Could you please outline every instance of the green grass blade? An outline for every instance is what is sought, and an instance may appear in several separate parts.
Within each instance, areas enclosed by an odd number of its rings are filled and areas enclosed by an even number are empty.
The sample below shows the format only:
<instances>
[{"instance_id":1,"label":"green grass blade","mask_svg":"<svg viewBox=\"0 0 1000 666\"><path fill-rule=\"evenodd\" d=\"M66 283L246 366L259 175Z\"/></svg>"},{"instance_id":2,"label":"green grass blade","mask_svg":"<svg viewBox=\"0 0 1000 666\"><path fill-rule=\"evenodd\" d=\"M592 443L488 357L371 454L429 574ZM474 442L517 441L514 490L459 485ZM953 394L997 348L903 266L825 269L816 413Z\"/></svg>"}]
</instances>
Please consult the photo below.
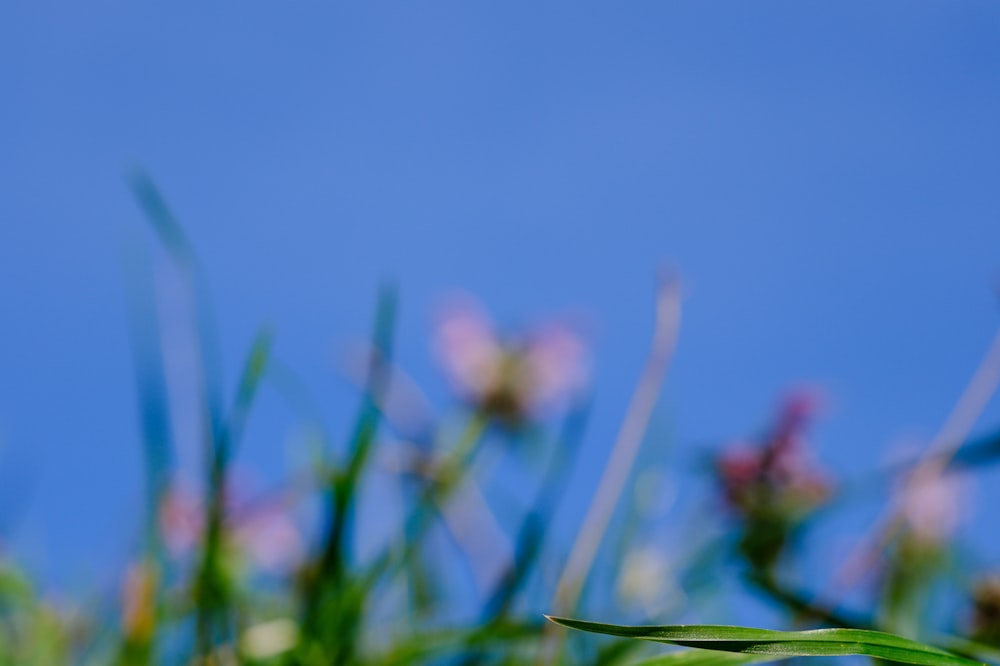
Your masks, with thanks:
<instances>
[{"instance_id":1,"label":"green grass blade","mask_svg":"<svg viewBox=\"0 0 1000 666\"><path fill-rule=\"evenodd\" d=\"M344 470L330 477L327 488L329 511L323 542L316 560L313 578L305 589L302 599L304 643L314 643L332 663L346 663L352 661L357 630L366 596L348 588L347 572L353 510L362 477L373 450L382 415L381 406L390 383L392 347L397 308L397 290L385 285L379 292L367 383L351 439L349 454Z\"/></svg>"},{"instance_id":2,"label":"green grass blade","mask_svg":"<svg viewBox=\"0 0 1000 666\"><path fill-rule=\"evenodd\" d=\"M824 629L794 632L779 631L742 627L706 625L625 626L551 617L552 621L569 628L596 633L733 653L774 656L780 658L798 656L836 656L863 655L897 662L931 666L983 666L979 662L955 655L940 649L890 634L875 631L854 629Z\"/></svg>"},{"instance_id":3,"label":"green grass blade","mask_svg":"<svg viewBox=\"0 0 1000 666\"><path fill-rule=\"evenodd\" d=\"M216 446L225 426L224 419L223 386L217 329L202 269L193 245L156 184L148 174L141 170L135 170L129 174L129 183L136 200L146 217L152 229L175 269L186 284L195 307L193 326L198 338L201 379L203 386L210 449Z\"/></svg>"},{"instance_id":4,"label":"green grass blade","mask_svg":"<svg viewBox=\"0 0 1000 666\"><path fill-rule=\"evenodd\" d=\"M489 633L497 625L508 620L516 597L523 589L531 573L536 570L536 565L546 543L547 527L564 494L568 474L577 455L590 413L590 402L585 400L578 400L570 409L540 484L540 489L532 507L524 517L517 533L513 559L499 577L483 608L481 619L480 633ZM485 662L487 655L470 645L469 654L460 662L460 666L476 666Z\"/></svg>"},{"instance_id":5,"label":"green grass blade","mask_svg":"<svg viewBox=\"0 0 1000 666\"><path fill-rule=\"evenodd\" d=\"M194 594L198 653L206 656L216 642L227 639L230 629L231 593L222 561L222 547L225 518L224 493L229 462L240 439L253 402L268 364L273 336L269 330L263 330L256 338L246 361L231 411L227 414L222 401L222 379L215 322L204 283L204 275L192 244L152 179L145 172L137 171L130 175L131 188L168 258L188 291L195 309L191 323L198 338L200 382L204 400L205 444L208 478L201 562L198 568Z\"/></svg>"},{"instance_id":6,"label":"green grass blade","mask_svg":"<svg viewBox=\"0 0 1000 666\"><path fill-rule=\"evenodd\" d=\"M351 440L350 456L343 475L334 480L333 493L334 506L321 564L322 570L328 575L338 576L343 570L347 547L347 529L351 511L361 478L371 454L381 419L381 406L390 381L392 346L397 308L397 295L394 288L385 285L379 292L367 383Z\"/></svg>"},{"instance_id":7,"label":"green grass blade","mask_svg":"<svg viewBox=\"0 0 1000 666\"><path fill-rule=\"evenodd\" d=\"M145 258L137 255L139 248L129 248L124 257L124 265L129 329L134 365L146 470L146 513L144 526L146 546L149 555L158 559L160 551L157 518L160 504L169 484L173 459L173 444L169 414L170 409L163 361L160 326L154 304L152 279Z\"/></svg>"},{"instance_id":8,"label":"green grass blade","mask_svg":"<svg viewBox=\"0 0 1000 666\"><path fill-rule=\"evenodd\" d=\"M633 664L633 666L741 666L745 664L764 663L778 660L783 657L717 651L700 649L688 649L655 656Z\"/></svg>"},{"instance_id":9,"label":"green grass blade","mask_svg":"<svg viewBox=\"0 0 1000 666\"><path fill-rule=\"evenodd\" d=\"M134 170L129 175L129 183L138 203L145 213L154 230L166 247L169 253L176 259L192 265L196 263L193 247L164 197L150 176L142 170Z\"/></svg>"},{"instance_id":10,"label":"green grass blade","mask_svg":"<svg viewBox=\"0 0 1000 666\"><path fill-rule=\"evenodd\" d=\"M266 327L258 331L245 360L234 402L231 407L226 425L225 439L228 450L226 454L231 456L241 440L243 432L253 404L269 365L274 337L273 331Z\"/></svg>"},{"instance_id":11,"label":"green grass blade","mask_svg":"<svg viewBox=\"0 0 1000 666\"><path fill-rule=\"evenodd\" d=\"M411 666L428 663L435 659L463 653L470 644L479 647L495 646L510 649L512 645L534 641L542 634L543 628L539 623L506 622L498 624L489 632L482 632L478 627L463 629L426 630L395 642L390 649L377 655L370 663L376 663L380 666Z\"/></svg>"},{"instance_id":12,"label":"green grass blade","mask_svg":"<svg viewBox=\"0 0 1000 666\"><path fill-rule=\"evenodd\" d=\"M234 448L239 442L253 403L267 368L273 341L273 332L265 328L258 333L245 360L235 399L225 426L218 434L211 450L202 556L195 589L196 623L200 653L205 653L213 639L212 635L216 628L229 626L233 606L233 593L224 565L223 548L226 517L226 494L228 471Z\"/></svg>"}]
</instances>

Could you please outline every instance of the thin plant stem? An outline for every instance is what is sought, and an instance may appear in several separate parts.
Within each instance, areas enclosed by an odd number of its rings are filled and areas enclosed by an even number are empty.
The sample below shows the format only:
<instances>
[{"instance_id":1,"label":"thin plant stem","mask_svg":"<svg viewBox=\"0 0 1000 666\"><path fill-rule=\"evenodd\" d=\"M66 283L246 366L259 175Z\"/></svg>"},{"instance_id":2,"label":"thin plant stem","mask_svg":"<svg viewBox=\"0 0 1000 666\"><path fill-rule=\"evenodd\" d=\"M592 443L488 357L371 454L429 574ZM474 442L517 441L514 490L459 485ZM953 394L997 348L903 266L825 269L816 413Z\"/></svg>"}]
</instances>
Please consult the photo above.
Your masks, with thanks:
<instances>
[{"instance_id":1,"label":"thin plant stem","mask_svg":"<svg viewBox=\"0 0 1000 666\"><path fill-rule=\"evenodd\" d=\"M570 552L568 560L558 581L555 594L555 607L561 613L575 608L623 489L630 475L675 350L681 321L681 295L678 281L672 275L662 278L657 294L655 325L650 351L642 374L631 399L605 469ZM563 636L564 632L554 626L548 631L540 652L541 664L547 659L554 635Z\"/></svg>"}]
</instances>

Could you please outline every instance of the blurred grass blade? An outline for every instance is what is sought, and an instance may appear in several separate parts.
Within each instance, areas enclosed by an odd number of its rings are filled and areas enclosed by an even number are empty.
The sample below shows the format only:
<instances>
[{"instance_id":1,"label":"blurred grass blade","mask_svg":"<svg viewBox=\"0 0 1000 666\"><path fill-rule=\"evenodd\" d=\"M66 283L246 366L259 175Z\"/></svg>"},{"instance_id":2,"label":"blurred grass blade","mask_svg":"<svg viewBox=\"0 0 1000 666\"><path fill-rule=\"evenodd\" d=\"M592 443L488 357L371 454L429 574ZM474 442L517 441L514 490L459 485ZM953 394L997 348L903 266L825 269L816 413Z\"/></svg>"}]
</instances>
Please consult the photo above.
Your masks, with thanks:
<instances>
[{"instance_id":1,"label":"blurred grass blade","mask_svg":"<svg viewBox=\"0 0 1000 666\"><path fill-rule=\"evenodd\" d=\"M488 629L492 624L506 619L516 596L532 572L545 544L547 529L565 491L567 479L578 454L590 414L590 401L578 400L570 409L540 484L538 493L533 504L518 529L513 559L497 580L495 587L484 605L481 620L484 629Z\"/></svg>"},{"instance_id":2,"label":"blurred grass blade","mask_svg":"<svg viewBox=\"0 0 1000 666\"><path fill-rule=\"evenodd\" d=\"M274 337L273 330L264 327L255 337L245 362L234 402L230 410L226 425L226 434L225 439L228 449L227 453L231 456L235 447L240 441L249 413L262 381L269 367Z\"/></svg>"},{"instance_id":3,"label":"blurred grass blade","mask_svg":"<svg viewBox=\"0 0 1000 666\"><path fill-rule=\"evenodd\" d=\"M812 595L793 588L781 582L772 573L752 571L746 575L746 580L758 590L800 617L814 620L818 623L834 627L861 629L873 629L875 624L873 619L855 614L846 614L819 604Z\"/></svg>"},{"instance_id":4,"label":"blurred grass blade","mask_svg":"<svg viewBox=\"0 0 1000 666\"><path fill-rule=\"evenodd\" d=\"M174 257L193 266L196 262L193 247L158 188L148 174L140 170L136 170L130 174L129 181L135 196L155 231L167 248L168 252Z\"/></svg>"},{"instance_id":5,"label":"blurred grass blade","mask_svg":"<svg viewBox=\"0 0 1000 666\"><path fill-rule=\"evenodd\" d=\"M173 455L166 381L163 364L159 323L154 305L153 286L147 263L140 255L138 248L128 247L124 254L125 281L127 289L127 308L138 398L146 469L146 489L145 544L150 556L159 557L159 535L156 528L158 509L169 484Z\"/></svg>"},{"instance_id":6,"label":"blurred grass blade","mask_svg":"<svg viewBox=\"0 0 1000 666\"><path fill-rule=\"evenodd\" d=\"M532 507L523 519L517 533L513 559L502 572L483 607L480 620L480 634L490 633L495 626L507 621L517 595L521 592L530 576L535 571L538 560L546 544L547 529L564 493L568 476L578 453L590 412L590 400L578 399L571 407L540 483L538 492ZM461 666L473 666L485 662L487 654L470 643L468 655L460 662ZM475 641L478 637L471 635L470 640Z\"/></svg>"},{"instance_id":7,"label":"blurred grass blade","mask_svg":"<svg viewBox=\"0 0 1000 666\"><path fill-rule=\"evenodd\" d=\"M778 660L784 658L779 656L737 653L698 649L689 649L656 656L636 663L631 666L740 666L744 664L761 663Z\"/></svg>"},{"instance_id":8,"label":"blurred grass blade","mask_svg":"<svg viewBox=\"0 0 1000 666\"><path fill-rule=\"evenodd\" d=\"M255 397L266 371L274 334L268 329L263 329L255 338L245 361L234 403L224 428L219 434L214 448L209 473L207 512L204 531L204 549L198 579L196 598L197 611L196 620L201 654L205 653L213 639L213 632L220 627L226 627L232 604L232 596L223 563L223 548L226 517L226 497L228 468L234 449L240 438Z\"/></svg>"},{"instance_id":9,"label":"blurred grass blade","mask_svg":"<svg viewBox=\"0 0 1000 666\"><path fill-rule=\"evenodd\" d=\"M449 655L460 655L470 645L484 647L493 645L511 650L512 646L536 640L542 634L543 626L536 622L506 622L498 624L489 632L482 632L480 628L456 629L428 629L396 643L369 663L376 663L380 666L408 666L438 662Z\"/></svg>"},{"instance_id":10,"label":"blurred grass blade","mask_svg":"<svg viewBox=\"0 0 1000 666\"><path fill-rule=\"evenodd\" d=\"M334 480L333 493L333 510L322 565L327 573L336 576L341 574L347 549L346 538L351 509L361 475L369 459L381 417L381 404L389 385L392 337L395 326L397 299L395 288L383 287L379 294L366 390L352 436L350 456L344 474Z\"/></svg>"},{"instance_id":11,"label":"blurred grass blade","mask_svg":"<svg viewBox=\"0 0 1000 666\"><path fill-rule=\"evenodd\" d=\"M351 662L355 647L357 626L360 622L365 596L354 590L345 590L345 575L350 549L350 528L354 503L361 477L370 457L381 420L381 407L390 382L392 343L397 307L395 288L384 286L379 293L366 388L351 439L348 461L343 471L330 476L327 492L328 518L314 576L304 591L303 608L304 645L314 642L333 663Z\"/></svg>"},{"instance_id":12,"label":"blurred grass blade","mask_svg":"<svg viewBox=\"0 0 1000 666\"><path fill-rule=\"evenodd\" d=\"M600 647L596 656L593 662L594 666L617 666L627 662L635 652L641 648L648 647L640 641L628 639L618 639ZM713 652L713 654L724 654L726 653Z\"/></svg>"},{"instance_id":13,"label":"blurred grass blade","mask_svg":"<svg viewBox=\"0 0 1000 666\"><path fill-rule=\"evenodd\" d=\"M194 324L198 339L203 388L205 394L207 423L212 447L216 446L224 428L221 369L218 351L219 347L213 313L207 293L203 283L202 272L193 246L154 182L144 171L136 170L129 175L129 182L134 195L171 261L190 291L195 307L195 319Z\"/></svg>"},{"instance_id":14,"label":"blurred grass blade","mask_svg":"<svg viewBox=\"0 0 1000 666\"><path fill-rule=\"evenodd\" d=\"M508 569L504 571L485 606L482 621L486 623L505 618L516 595L524 584L544 546L547 529L563 495L569 473L575 461L590 413L590 403L586 400L579 400L572 405L540 485L540 490L533 506L522 522L516 542L515 556Z\"/></svg>"},{"instance_id":15,"label":"blurred grass blade","mask_svg":"<svg viewBox=\"0 0 1000 666\"><path fill-rule=\"evenodd\" d=\"M195 619L198 654L206 656L216 641L228 640L231 627L231 593L222 561L223 536L225 521L225 494L227 470L234 446L238 442L268 361L272 337L268 330L257 336L246 363L231 412L226 413L223 401L223 385L216 327L205 286L203 273L192 245L157 187L147 174L137 170L129 176L133 193L194 304L193 326L198 341L201 388L204 400L205 450L208 478L201 562L196 575L195 594Z\"/></svg>"},{"instance_id":16,"label":"blurred grass blade","mask_svg":"<svg viewBox=\"0 0 1000 666\"><path fill-rule=\"evenodd\" d=\"M589 632L726 652L780 657L807 656L836 656L863 655L897 662L930 666L982 666L982 663L958 656L940 649L887 633L855 629L824 629L795 632L777 631L742 627L706 625L625 626L549 617L553 622L571 628Z\"/></svg>"}]
</instances>

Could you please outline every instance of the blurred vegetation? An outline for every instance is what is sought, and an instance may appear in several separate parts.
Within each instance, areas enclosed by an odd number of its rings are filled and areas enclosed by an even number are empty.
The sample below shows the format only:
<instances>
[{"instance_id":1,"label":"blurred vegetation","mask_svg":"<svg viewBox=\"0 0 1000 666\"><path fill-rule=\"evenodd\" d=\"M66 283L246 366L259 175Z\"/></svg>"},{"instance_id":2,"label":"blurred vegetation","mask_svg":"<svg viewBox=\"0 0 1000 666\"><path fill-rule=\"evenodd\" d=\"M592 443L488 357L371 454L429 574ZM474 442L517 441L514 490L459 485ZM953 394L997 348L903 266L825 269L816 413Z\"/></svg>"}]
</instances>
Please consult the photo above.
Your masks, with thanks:
<instances>
[{"instance_id":1,"label":"blurred vegetation","mask_svg":"<svg viewBox=\"0 0 1000 666\"><path fill-rule=\"evenodd\" d=\"M747 663L793 655L859 654L921 663L962 664L962 656L876 634L739 634L713 627L696 636L669 623L704 619L730 603L746 603L779 614L788 629L821 627L890 631L981 660L992 660L1000 643L1000 585L997 577L957 567L955 532L960 478L1000 454L1000 436L966 443L949 435L924 456L855 482L835 481L811 455L807 433L821 406L817 394L793 391L761 434L721 448L701 469L712 490L711 504L670 521L687 527L675 549L650 536L648 510L670 492L653 468L637 469L638 454L672 353L680 320L680 294L672 278L662 280L650 356L593 499L582 507L565 507L564 496L586 426L589 402L586 344L569 326L554 324L502 335L473 303L457 304L441 318L435 349L456 395L455 418L431 415L416 430L393 422L405 409L392 389L409 381L393 360L397 295L391 286L379 293L355 421L345 442L323 433L311 463L262 496L241 497L232 472L259 389L270 381L285 391L292 373L274 360L272 331L263 328L253 340L234 388L220 381L217 343L201 265L187 237L150 179L137 174L133 188L158 242L196 306L191 328L198 342L203 477L191 488L179 474L151 274L141 260L127 266L130 317L145 465L145 511L140 543L112 598L58 604L43 595L12 558L0 559L0 664L279 664L288 666L446 664L466 666L513 664ZM829 515L851 493L898 484L883 519L824 587L797 567L809 526ZM513 452L521 462L513 500L497 507L480 490L498 454ZM358 548L368 526L356 518L363 493L386 493L384 512L395 531L375 549ZM670 625L657 630L564 622L609 637L569 631L545 620L543 613ZM559 510L579 514L580 527L573 541L557 540L551 527ZM931 611L941 585L963 600L950 618ZM635 638L753 655L687 651L667 655ZM394 488L373 484L373 475L388 470ZM389 496L404 498L400 516Z\"/></svg>"}]
</instances>

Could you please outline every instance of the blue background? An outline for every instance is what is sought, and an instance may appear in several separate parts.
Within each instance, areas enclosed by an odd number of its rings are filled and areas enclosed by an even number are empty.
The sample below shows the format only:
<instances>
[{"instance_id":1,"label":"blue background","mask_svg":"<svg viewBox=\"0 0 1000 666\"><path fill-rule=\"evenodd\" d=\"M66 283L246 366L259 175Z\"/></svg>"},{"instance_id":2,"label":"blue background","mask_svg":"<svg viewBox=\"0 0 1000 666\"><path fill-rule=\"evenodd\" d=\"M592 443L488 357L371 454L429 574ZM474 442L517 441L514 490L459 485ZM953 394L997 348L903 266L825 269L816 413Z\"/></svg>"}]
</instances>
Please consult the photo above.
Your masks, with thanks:
<instances>
[{"instance_id":1,"label":"blue background","mask_svg":"<svg viewBox=\"0 0 1000 666\"><path fill-rule=\"evenodd\" d=\"M434 306L446 291L460 287L480 297L501 321L514 324L568 311L591 322L596 357L596 406L573 496L583 499L600 471L648 347L655 271L664 263L678 268L686 288L684 330L654 431L683 451L761 428L782 391L802 381L826 386L832 405L816 434L819 457L839 472L871 469L902 439L920 442L935 432L970 376L998 325L995 286L1000 273L1000 4L984 1L529 2L157 3L7 0L0 7L0 425L3 500L21 519L6 534L32 566L57 580L72 581L124 556L138 516L140 448L120 256L144 223L121 176L134 164L147 167L173 203L204 260L219 321L229 386L258 324L275 324L278 354L312 387L335 433L346 434L355 399L336 369L337 349L367 334L377 284L390 277L402 287L400 361L439 404L447 395L427 348ZM267 393L251 421L243 463L272 479L289 458L282 440L293 417Z\"/></svg>"}]
</instances>

